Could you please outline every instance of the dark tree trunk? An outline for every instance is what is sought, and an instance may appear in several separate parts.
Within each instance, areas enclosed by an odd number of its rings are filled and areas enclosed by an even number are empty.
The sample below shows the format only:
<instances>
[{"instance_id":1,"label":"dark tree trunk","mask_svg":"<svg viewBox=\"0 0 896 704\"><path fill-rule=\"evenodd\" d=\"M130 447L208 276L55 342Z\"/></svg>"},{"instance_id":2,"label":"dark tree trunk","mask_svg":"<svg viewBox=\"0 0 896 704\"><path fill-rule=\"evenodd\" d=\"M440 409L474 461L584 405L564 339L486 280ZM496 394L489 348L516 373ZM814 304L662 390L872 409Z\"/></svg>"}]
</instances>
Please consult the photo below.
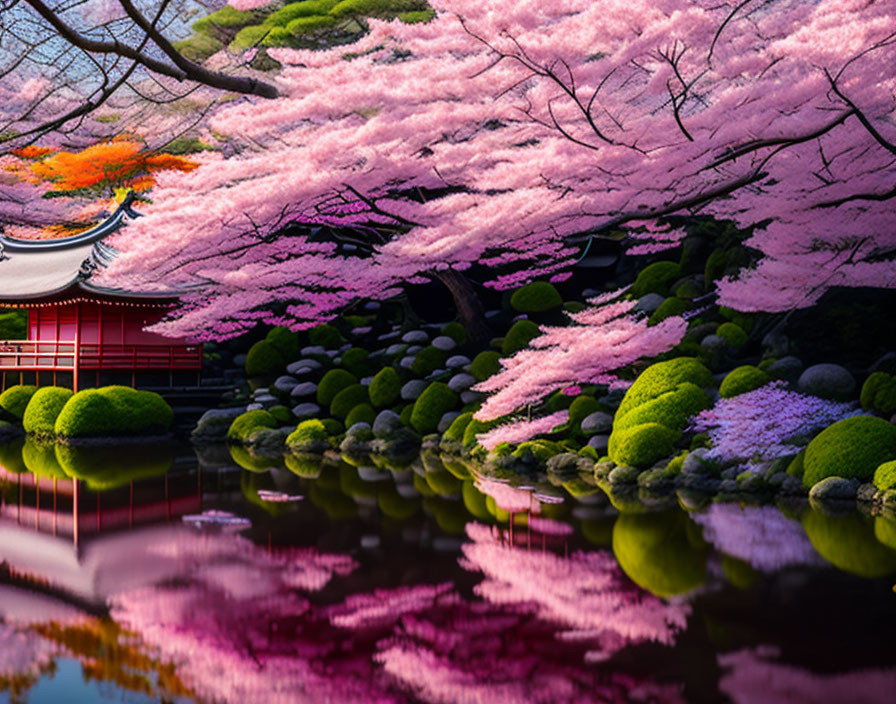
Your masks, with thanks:
<instances>
[{"instance_id":1,"label":"dark tree trunk","mask_svg":"<svg viewBox=\"0 0 896 704\"><path fill-rule=\"evenodd\" d=\"M467 278L461 273L450 269L440 271L432 271L431 276L445 285L452 295L459 321L466 330L468 341L477 344L487 343L494 335L485 318L483 305Z\"/></svg>"}]
</instances>

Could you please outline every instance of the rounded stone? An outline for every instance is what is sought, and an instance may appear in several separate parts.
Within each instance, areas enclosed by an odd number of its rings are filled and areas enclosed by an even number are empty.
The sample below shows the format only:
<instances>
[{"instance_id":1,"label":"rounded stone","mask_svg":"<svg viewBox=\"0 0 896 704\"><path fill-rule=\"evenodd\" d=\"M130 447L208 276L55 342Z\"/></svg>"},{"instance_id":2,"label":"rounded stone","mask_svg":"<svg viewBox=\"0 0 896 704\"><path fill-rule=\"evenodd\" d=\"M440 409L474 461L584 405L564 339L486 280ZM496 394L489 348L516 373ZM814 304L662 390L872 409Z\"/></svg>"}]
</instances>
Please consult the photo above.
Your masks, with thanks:
<instances>
[{"instance_id":1,"label":"rounded stone","mask_svg":"<svg viewBox=\"0 0 896 704\"><path fill-rule=\"evenodd\" d=\"M770 376L777 379L781 379L792 382L796 382L803 370L803 364L801 360L795 356L789 355L776 360L769 365L767 370Z\"/></svg>"},{"instance_id":2,"label":"rounded stone","mask_svg":"<svg viewBox=\"0 0 896 704\"><path fill-rule=\"evenodd\" d=\"M293 387L291 391L291 395L293 398L310 396L316 393L317 389L317 384L310 382L302 382Z\"/></svg>"},{"instance_id":3,"label":"rounded stone","mask_svg":"<svg viewBox=\"0 0 896 704\"><path fill-rule=\"evenodd\" d=\"M415 356L412 355L403 357L400 361L399 364L402 368L409 369L413 364L416 358Z\"/></svg>"},{"instance_id":4,"label":"rounded stone","mask_svg":"<svg viewBox=\"0 0 896 704\"><path fill-rule=\"evenodd\" d=\"M467 357L463 355L456 355L449 357L445 364L446 367L450 369L462 368L471 363L471 360Z\"/></svg>"},{"instance_id":5,"label":"rounded stone","mask_svg":"<svg viewBox=\"0 0 896 704\"><path fill-rule=\"evenodd\" d=\"M387 436L402 426L399 414L389 409L386 409L379 412L375 418L372 428L374 434L378 437L383 437Z\"/></svg>"},{"instance_id":6,"label":"rounded stone","mask_svg":"<svg viewBox=\"0 0 896 704\"><path fill-rule=\"evenodd\" d=\"M803 392L824 398L844 400L851 398L856 389L856 380L850 372L840 365L829 363L823 363L808 367L799 377L797 384L799 389Z\"/></svg>"},{"instance_id":7,"label":"rounded stone","mask_svg":"<svg viewBox=\"0 0 896 704\"><path fill-rule=\"evenodd\" d=\"M314 345L310 346L307 346L301 349L300 353L303 357L308 356L325 354L326 352L325 348L320 345Z\"/></svg>"},{"instance_id":8,"label":"rounded stone","mask_svg":"<svg viewBox=\"0 0 896 704\"><path fill-rule=\"evenodd\" d=\"M655 312L666 299L661 295L656 293L649 293L639 298L635 307L639 311L649 314Z\"/></svg>"},{"instance_id":9,"label":"rounded stone","mask_svg":"<svg viewBox=\"0 0 896 704\"><path fill-rule=\"evenodd\" d=\"M288 365L286 369L289 374L295 376L311 372L318 369L322 368L321 363L313 359L301 359Z\"/></svg>"},{"instance_id":10,"label":"rounded stone","mask_svg":"<svg viewBox=\"0 0 896 704\"><path fill-rule=\"evenodd\" d=\"M407 349L407 345L400 343L394 343L386 348L385 353L386 355L391 356L397 355L401 353Z\"/></svg>"},{"instance_id":11,"label":"rounded stone","mask_svg":"<svg viewBox=\"0 0 896 704\"><path fill-rule=\"evenodd\" d=\"M414 355L422 350L424 348L420 345L411 345L404 351L408 355Z\"/></svg>"},{"instance_id":12,"label":"rounded stone","mask_svg":"<svg viewBox=\"0 0 896 704\"><path fill-rule=\"evenodd\" d=\"M431 344L438 349L445 351L450 351L456 347L456 342L451 337L440 335L433 339Z\"/></svg>"},{"instance_id":13,"label":"rounded stone","mask_svg":"<svg viewBox=\"0 0 896 704\"><path fill-rule=\"evenodd\" d=\"M580 427L583 432L590 433L602 433L609 432L612 428L613 416L602 411L595 411L584 418L581 422Z\"/></svg>"},{"instance_id":14,"label":"rounded stone","mask_svg":"<svg viewBox=\"0 0 896 704\"><path fill-rule=\"evenodd\" d=\"M427 388L428 384L426 381L416 379L407 382L402 387L400 391L400 396L403 400L408 401L416 400L423 392Z\"/></svg>"},{"instance_id":15,"label":"rounded stone","mask_svg":"<svg viewBox=\"0 0 896 704\"><path fill-rule=\"evenodd\" d=\"M475 377L467 373L454 375L448 382L448 387L457 394L468 389L476 383Z\"/></svg>"},{"instance_id":16,"label":"rounded stone","mask_svg":"<svg viewBox=\"0 0 896 704\"><path fill-rule=\"evenodd\" d=\"M449 428L451 424L460 414L460 412L454 411L450 411L443 414L438 424L437 429L438 433L444 433Z\"/></svg>"},{"instance_id":17,"label":"rounded stone","mask_svg":"<svg viewBox=\"0 0 896 704\"><path fill-rule=\"evenodd\" d=\"M427 333L421 330L413 330L402 335L401 340L406 343L413 344L425 343L429 340Z\"/></svg>"},{"instance_id":18,"label":"rounded stone","mask_svg":"<svg viewBox=\"0 0 896 704\"><path fill-rule=\"evenodd\" d=\"M275 388L281 391L289 391L297 385L299 381L291 376L284 375L277 378L274 384Z\"/></svg>"},{"instance_id":19,"label":"rounded stone","mask_svg":"<svg viewBox=\"0 0 896 704\"><path fill-rule=\"evenodd\" d=\"M296 405L292 410L293 415L298 419L302 419L315 416L319 414L321 410L320 406L318 404L311 402L307 402Z\"/></svg>"},{"instance_id":20,"label":"rounded stone","mask_svg":"<svg viewBox=\"0 0 896 704\"><path fill-rule=\"evenodd\" d=\"M461 392L460 397L462 404L467 404L477 402L483 398L483 394L479 392L468 390Z\"/></svg>"},{"instance_id":21,"label":"rounded stone","mask_svg":"<svg viewBox=\"0 0 896 704\"><path fill-rule=\"evenodd\" d=\"M589 440L587 444L598 452L601 453L606 452L609 442L609 435L602 434L592 436Z\"/></svg>"}]
</instances>

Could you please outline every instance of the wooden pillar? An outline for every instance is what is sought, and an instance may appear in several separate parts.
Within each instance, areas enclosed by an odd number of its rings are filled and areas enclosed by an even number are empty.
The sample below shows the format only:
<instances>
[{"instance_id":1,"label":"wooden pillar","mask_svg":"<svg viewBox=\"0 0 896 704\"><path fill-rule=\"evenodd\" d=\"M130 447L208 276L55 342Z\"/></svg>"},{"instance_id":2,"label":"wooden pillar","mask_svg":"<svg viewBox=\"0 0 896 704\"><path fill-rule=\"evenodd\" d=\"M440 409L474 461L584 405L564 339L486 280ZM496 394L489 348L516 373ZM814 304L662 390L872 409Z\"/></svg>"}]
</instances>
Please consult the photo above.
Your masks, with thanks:
<instances>
[{"instance_id":1,"label":"wooden pillar","mask_svg":"<svg viewBox=\"0 0 896 704\"><path fill-rule=\"evenodd\" d=\"M72 494L73 507L72 511L73 515L73 543L75 548L77 548L79 543L79 479L73 479L73 496Z\"/></svg>"},{"instance_id":2,"label":"wooden pillar","mask_svg":"<svg viewBox=\"0 0 896 704\"><path fill-rule=\"evenodd\" d=\"M75 304L75 338L74 347L73 370L73 392L77 393L79 389L79 376L80 358L81 336L81 310L82 304L80 301ZM74 541L77 545L77 540ZM76 485L77 488L77 480Z\"/></svg>"}]
</instances>

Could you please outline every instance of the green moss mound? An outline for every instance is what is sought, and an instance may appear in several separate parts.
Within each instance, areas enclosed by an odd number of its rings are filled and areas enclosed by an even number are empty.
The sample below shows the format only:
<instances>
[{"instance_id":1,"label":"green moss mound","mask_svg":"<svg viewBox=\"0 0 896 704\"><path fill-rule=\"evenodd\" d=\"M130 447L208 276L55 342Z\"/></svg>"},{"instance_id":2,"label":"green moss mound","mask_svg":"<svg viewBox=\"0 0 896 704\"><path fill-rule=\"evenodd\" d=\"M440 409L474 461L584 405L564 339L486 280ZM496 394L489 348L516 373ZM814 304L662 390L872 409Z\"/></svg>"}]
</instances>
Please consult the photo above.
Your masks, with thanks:
<instances>
[{"instance_id":1,"label":"green moss mound","mask_svg":"<svg viewBox=\"0 0 896 704\"><path fill-rule=\"evenodd\" d=\"M641 587L661 598L687 593L704 583L706 579L706 547L699 535L699 530L689 529L689 520L685 514L677 511L669 513L626 513L619 516L613 526L612 547L620 566L629 578Z\"/></svg>"},{"instance_id":2,"label":"green moss mound","mask_svg":"<svg viewBox=\"0 0 896 704\"><path fill-rule=\"evenodd\" d=\"M650 264L640 271L631 289L631 295L637 299L652 292L665 296L669 295L668 285L674 280L680 277L681 269L678 263L666 261L661 261Z\"/></svg>"},{"instance_id":3,"label":"green moss mound","mask_svg":"<svg viewBox=\"0 0 896 704\"><path fill-rule=\"evenodd\" d=\"M31 398L23 416L23 427L26 433L45 436L53 435L57 418L65 405L73 395L70 389L59 387L45 387L37 390Z\"/></svg>"},{"instance_id":4,"label":"green moss mound","mask_svg":"<svg viewBox=\"0 0 896 704\"><path fill-rule=\"evenodd\" d=\"M173 43L175 49L190 61L200 63L225 47L223 42L213 37L203 34L198 34L185 40L178 41Z\"/></svg>"},{"instance_id":5,"label":"green moss mound","mask_svg":"<svg viewBox=\"0 0 896 704\"><path fill-rule=\"evenodd\" d=\"M613 432L623 430L647 423L658 423L677 432L676 439L687 424L689 418L705 408L709 403L707 395L697 386L690 382L682 382L673 389L643 403L614 418Z\"/></svg>"},{"instance_id":6,"label":"green moss mound","mask_svg":"<svg viewBox=\"0 0 896 704\"><path fill-rule=\"evenodd\" d=\"M401 380L396 370L391 367L384 367L374 376L369 387L369 395L372 405L378 408L385 408L397 401L400 395L401 385Z\"/></svg>"},{"instance_id":7,"label":"green moss mound","mask_svg":"<svg viewBox=\"0 0 896 704\"><path fill-rule=\"evenodd\" d=\"M228 430L227 437L228 441L244 444L248 442L254 432L262 428L277 428L279 424L275 416L267 411L260 409L245 412L236 417Z\"/></svg>"},{"instance_id":8,"label":"green moss mound","mask_svg":"<svg viewBox=\"0 0 896 704\"><path fill-rule=\"evenodd\" d=\"M879 465L896 458L896 427L877 417L857 416L838 421L824 430L812 440L806 449L804 464L803 485L808 488L830 476L867 480L871 478Z\"/></svg>"},{"instance_id":9,"label":"green moss mound","mask_svg":"<svg viewBox=\"0 0 896 704\"><path fill-rule=\"evenodd\" d=\"M896 413L896 377L884 372L875 372L868 377L862 387L860 397L862 408L866 410L872 410L890 416Z\"/></svg>"},{"instance_id":10,"label":"green moss mound","mask_svg":"<svg viewBox=\"0 0 896 704\"><path fill-rule=\"evenodd\" d=\"M89 389L76 393L68 400L56 419L54 432L57 436L68 438L115 435L134 435L149 434L167 431L170 427L173 419L172 409L162 397L154 392L142 391L123 386L108 386L97 389Z\"/></svg>"},{"instance_id":11,"label":"green moss mound","mask_svg":"<svg viewBox=\"0 0 896 704\"><path fill-rule=\"evenodd\" d=\"M742 347L748 341L748 334L739 326L732 322L726 322L719 326L716 331L717 335L722 338L733 348L738 349Z\"/></svg>"},{"instance_id":12,"label":"green moss mound","mask_svg":"<svg viewBox=\"0 0 896 704\"><path fill-rule=\"evenodd\" d=\"M26 473L28 469L23 459L23 450L25 442L25 438L19 437L0 445L0 466L8 472L15 474Z\"/></svg>"},{"instance_id":13,"label":"green moss mound","mask_svg":"<svg viewBox=\"0 0 896 704\"><path fill-rule=\"evenodd\" d=\"M445 413L454 409L458 402L458 396L443 382L432 382L423 392L414 403L410 418L410 424L418 433L423 434L431 433L436 431L441 418Z\"/></svg>"},{"instance_id":14,"label":"green moss mound","mask_svg":"<svg viewBox=\"0 0 896 704\"><path fill-rule=\"evenodd\" d=\"M462 445L467 448L472 448L478 444L476 436L485 433L498 425L500 420L482 421L472 418L466 425L463 432L463 438Z\"/></svg>"},{"instance_id":15,"label":"green moss mound","mask_svg":"<svg viewBox=\"0 0 896 704\"><path fill-rule=\"evenodd\" d=\"M285 443L292 453L320 453L330 446L328 429L323 422L317 419L310 419L299 423L296 429L286 439Z\"/></svg>"},{"instance_id":16,"label":"green moss mound","mask_svg":"<svg viewBox=\"0 0 896 704\"><path fill-rule=\"evenodd\" d=\"M226 28L241 27L247 24L254 23L259 17L258 13L250 11L239 11L229 6L225 6L219 10L214 12L193 23L192 28L196 33L205 33L214 31L217 28Z\"/></svg>"},{"instance_id":17,"label":"green moss mound","mask_svg":"<svg viewBox=\"0 0 896 704\"><path fill-rule=\"evenodd\" d=\"M439 496L424 498L423 503L424 510L435 518L437 524L442 531L454 535L460 535L464 533L465 527L470 517L461 502L443 498Z\"/></svg>"},{"instance_id":18,"label":"green moss mound","mask_svg":"<svg viewBox=\"0 0 896 704\"><path fill-rule=\"evenodd\" d=\"M896 572L896 551L882 545L876 538L873 523L865 517L856 513L844 516L832 516L819 511L810 510L804 514L801 522L813 546L822 557L839 569L867 578L874 578L886 576Z\"/></svg>"},{"instance_id":19,"label":"green moss mound","mask_svg":"<svg viewBox=\"0 0 896 704\"><path fill-rule=\"evenodd\" d=\"M266 23L275 26L286 26L291 22L298 18L325 15L338 4L338 0L305 0L301 2L290 3L273 13L267 18Z\"/></svg>"},{"instance_id":20,"label":"green moss mound","mask_svg":"<svg viewBox=\"0 0 896 704\"><path fill-rule=\"evenodd\" d=\"M635 467L647 467L659 460L670 455L674 450L674 446L680 434L658 423L645 423L618 431L614 430L609 439L608 454L615 464Z\"/></svg>"},{"instance_id":21,"label":"green moss mound","mask_svg":"<svg viewBox=\"0 0 896 704\"><path fill-rule=\"evenodd\" d=\"M805 469L804 463L805 455L805 447L790 462L786 469L786 474L802 479Z\"/></svg>"},{"instance_id":22,"label":"green moss mound","mask_svg":"<svg viewBox=\"0 0 896 704\"><path fill-rule=\"evenodd\" d=\"M173 462L174 453L172 448L164 444L155 443L150 445L133 445L124 450L120 447L78 447L56 444L55 449L57 463L70 478L83 480L89 489L96 491L103 491L117 488L138 480L164 475L170 468Z\"/></svg>"},{"instance_id":23,"label":"green moss mound","mask_svg":"<svg viewBox=\"0 0 896 704\"><path fill-rule=\"evenodd\" d=\"M369 399L367 388L360 384L353 384L341 390L333 399L330 405L330 414L335 417L341 419L345 419L353 408L361 404L367 403Z\"/></svg>"},{"instance_id":24,"label":"green moss mound","mask_svg":"<svg viewBox=\"0 0 896 704\"><path fill-rule=\"evenodd\" d=\"M4 391L0 396L0 408L5 416L10 419L20 421L22 420L28 405L32 397L37 392L37 387L33 385L14 385Z\"/></svg>"},{"instance_id":25,"label":"green moss mound","mask_svg":"<svg viewBox=\"0 0 896 704\"><path fill-rule=\"evenodd\" d=\"M363 422L372 425L376 416L376 412L370 404L365 402L357 405L349 412L345 419L345 427L349 428L357 423Z\"/></svg>"},{"instance_id":26,"label":"green moss mound","mask_svg":"<svg viewBox=\"0 0 896 704\"><path fill-rule=\"evenodd\" d=\"M266 336L266 341L275 347L285 361L289 362L297 360L300 355L299 339L297 335L286 327L279 326L270 330Z\"/></svg>"},{"instance_id":27,"label":"green moss mound","mask_svg":"<svg viewBox=\"0 0 896 704\"><path fill-rule=\"evenodd\" d=\"M533 322L529 320L519 320L512 325L505 336L502 345L502 352L503 356L509 356L528 346L529 342L540 334L538 326Z\"/></svg>"},{"instance_id":28,"label":"green moss mound","mask_svg":"<svg viewBox=\"0 0 896 704\"><path fill-rule=\"evenodd\" d=\"M32 437L27 437L22 450L22 460L28 471L37 476L52 479L67 479L68 476L59 464L55 450L55 442L39 439Z\"/></svg>"},{"instance_id":29,"label":"green moss mound","mask_svg":"<svg viewBox=\"0 0 896 704\"><path fill-rule=\"evenodd\" d=\"M266 340L261 340L253 345L249 350L245 364L245 370L248 377L268 377L278 374L285 369L286 361L276 346Z\"/></svg>"},{"instance_id":30,"label":"green moss mound","mask_svg":"<svg viewBox=\"0 0 896 704\"><path fill-rule=\"evenodd\" d=\"M426 4L420 0L342 0L330 10L330 14L336 17L358 16L356 15L377 17L392 16L399 13L423 11L427 10Z\"/></svg>"},{"instance_id":31,"label":"green moss mound","mask_svg":"<svg viewBox=\"0 0 896 704\"><path fill-rule=\"evenodd\" d=\"M648 320L648 324L652 326L672 316L679 316L686 312L690 306L688 302L680 298L674 297L669 297L651 314Z\"/></svg>"},{"instance_id":32,"label":"green moss mound","mask_svg":"<svg viewBox=\"0 0 896 704\"><path fill-rule=\"evenodd\" d=\"M373 371L373 367L370 362L368 353L365 349L355 347L347 350L341 355L341 366L353 374L359 377L366 376Z\"/></svg>"},{"instance_id":33,"label":"green moss mound","mask_svg":"<svg viewBox=\"0 0 896 704\"><path fill-rule=\"evenodd\" d=\"M487 350L476 355L471 364L470 372L477 381L483 381L499 371L501 368L500 359L501 357L499 353L491 350Z\"/></svg>"},{"instance_id":34,"label":"green moss mound","mask_svg":"<svg viewBox=\"0 0 896 704\"><path fill-rule=\"evenodd\" d=\"M719 393L722 398L730 398L759 388L767 384L771 380L768 374L755 366L749 365L744 365L736 368L727 374L720 386Z\"/></svg>"},{"instance_id":35,"label":"green moss mound","mask_svg":"<svg viewBox=\"0 0 896 704\"><path fill-rule=\"evenodd\" d=\"M875 471L873 477L873 484L878 490L883 491L896 487L896 459L879 465Z\"/></svg>"},{"instance_id":36,"label":"green moss mound","mask_svg":"<svg viewBox=\"0 0 896 704\"><path fill-rule=\"evenodd\" d=\"M282 405L277 405L270 408L268 411L279 423L284 424L290 423L295 419L290 409Z\"/></svg>"},{"instance_id":37,"label":"green moss mound","mask_svg":"<svg viewBox=\"0 0 896 704\"><path fill-rule=\"evenodd\" d=\"M652 365L642 372L626 393L617 410L616 418L620 419L633 408L675 389L680 384L688 382L702 388L712 386L714 380L711 372L697 359L689 357L678 357Z\"/></svg>"},{"instance_id":38,"label":"green moss mound","mask_svg":"<svg viewBox=\"0 0 896 704\"><path fill-rule=\"evenodd\" d=\"M430 345L418 352L411 366L411 371L418 376L425 376L442 367L445 363L449 353Z\"/></svg>"},{"instance_id":39,"label":"green moss mound","mask_svg":"<svg viewBox=\"0 0 896 704\"><path fill-rule=\"evenodd\" d=\"M441 328L441 334L450 337L458 345L462 345L466 343L467 339L466 331L462 324L456 321L452 321Z\"/></svg>"},{"instance_id":40,"label":"green moss mound","mask_svg":"<svg viewBox=\"0 0 896 704\"><path fill-rule=\"evenodd\" d=\"M586 417L595 412L601 410L601 405L596 399L588 395L580 395L575 398L569 407L569 417L568 421L571 428L578 430L582 421Z\"/></svg>"},{"instance_id":41,"label":"green moss mound","mask_svg":"<svg viewBox=\"0 0 896 704\"><path fill-rule=\"evenodd\" d=\"M308 334L311 345L322 346L329 349L336 348L345 343L345 339L335 326L327 324L323 324L309 330Z\"/></svg>"},{"instance_id":42,"label":"green moss mound","mask_svg":"<svg viewBox=\"0 0 896 704\"><path fill-rule=\"evenodd\" d=\"M331 369L321 379L317 389L316 396L318 404L324 407L330 406L337 394L343 390L358 383L357 377L346 370L340 369Z\"/></svg>"},{"instance_id":43,"label":"green moss mound","mask_svg":"<svg viewBox=\"0 0 896 704\"><path fill-rule=\"evenodd\" d=\"M462 442L464 434L466 428L472 420L473 412L465 412L456 417L442 435L442 442Z\"/></svg>"},{"instance_id":44,"label":"green moss mound","mask_svg":"<svg viewBox=\"0 0 896 704\"><path fill-rule=\"evenodd\" d=\"M563 303L562 298L557 290L551 283L543 281L535 281L518 289L511 295L510 304L515 311L522 313L538 313L560 307Z\"/></svg>"}]
</instances>

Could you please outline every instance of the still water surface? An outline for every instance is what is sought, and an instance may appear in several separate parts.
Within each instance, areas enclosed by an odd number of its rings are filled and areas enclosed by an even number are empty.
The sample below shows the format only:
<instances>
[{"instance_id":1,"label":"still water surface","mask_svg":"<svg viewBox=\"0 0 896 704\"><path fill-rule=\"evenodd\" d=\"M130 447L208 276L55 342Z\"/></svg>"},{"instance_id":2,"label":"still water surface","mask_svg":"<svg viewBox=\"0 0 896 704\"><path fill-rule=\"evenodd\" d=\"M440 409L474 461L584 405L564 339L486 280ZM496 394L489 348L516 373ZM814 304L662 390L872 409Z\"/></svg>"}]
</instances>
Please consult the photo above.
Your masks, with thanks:
<instances>
[{"instance_id":1,"label":"still water surface","mask_svg":"<svg viewBox=\"0 0 896 704\"><path fill-rule=\"evenodd\" d=\"M896 592L896 522L853 513L833 517L797 504L780 508L715 504L687 512L673 504L656 511L630 505L620 514L600 491L572 496L560 487L537 495L488 481L459 480L450 474L332 466L302 478L284 468L254 473L221 461L213 468L182 448L173 459L160 450L124 448L54 461L38 447L1 448L0 563L0 701L25 702L713 702L893 702L896 691Z\"/></svg>"}]
</instances>

